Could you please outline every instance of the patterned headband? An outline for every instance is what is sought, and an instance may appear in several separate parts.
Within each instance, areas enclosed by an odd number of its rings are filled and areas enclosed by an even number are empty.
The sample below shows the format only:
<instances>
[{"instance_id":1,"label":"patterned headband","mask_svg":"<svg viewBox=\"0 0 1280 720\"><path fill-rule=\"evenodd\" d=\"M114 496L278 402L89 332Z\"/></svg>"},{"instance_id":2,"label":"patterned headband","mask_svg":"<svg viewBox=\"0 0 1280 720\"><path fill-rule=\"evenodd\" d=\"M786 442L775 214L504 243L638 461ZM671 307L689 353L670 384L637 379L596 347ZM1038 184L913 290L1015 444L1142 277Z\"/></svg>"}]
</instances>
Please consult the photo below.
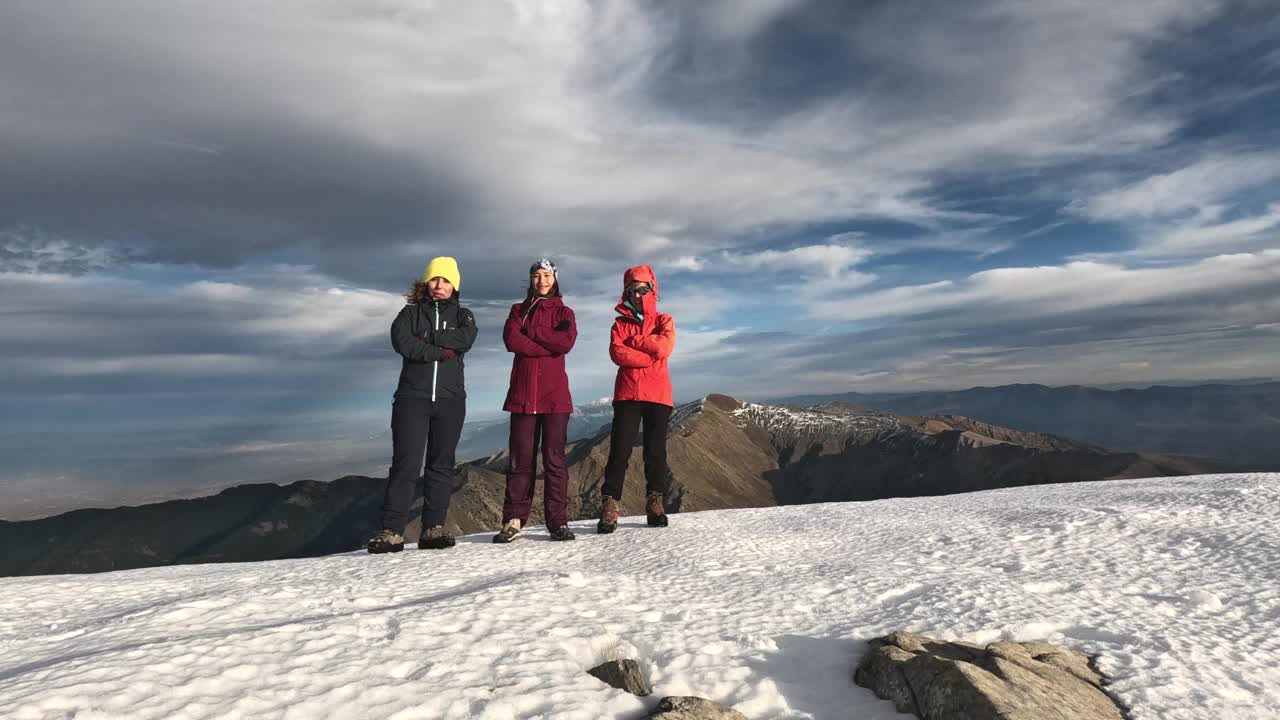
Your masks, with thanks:
<instances>
[{"instance_id":1,"label":"patterned headband","mask_svg":"<svg viewBox=\"0 0 1280 720\"><path fill-rule=\"evenodd\" d=\"M552 272L554 278L558 279L558 268L550 259L544 258L540 258L533 263L530 268L529 273L531 275L538 270L548 270Z\"/></svg>"}]
</instances>

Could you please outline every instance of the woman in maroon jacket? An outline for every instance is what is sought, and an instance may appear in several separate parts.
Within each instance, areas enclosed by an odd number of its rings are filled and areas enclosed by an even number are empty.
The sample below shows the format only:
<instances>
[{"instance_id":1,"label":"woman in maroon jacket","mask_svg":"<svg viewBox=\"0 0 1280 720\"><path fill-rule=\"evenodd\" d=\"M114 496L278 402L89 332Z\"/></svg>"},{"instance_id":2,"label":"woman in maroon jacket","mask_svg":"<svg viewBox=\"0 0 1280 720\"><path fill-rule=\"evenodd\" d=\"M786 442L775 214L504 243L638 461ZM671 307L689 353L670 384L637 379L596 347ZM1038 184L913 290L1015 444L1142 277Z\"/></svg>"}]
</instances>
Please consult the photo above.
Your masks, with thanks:
<instances>
[{"instance_id":1,"label":"woman in maroon jacket","mask_svg":"<svg viewBox=\"0 0 1280 720\"><path fill-rule=\"evenodd\" d=\"M539 259L531 266L528 293L524 302L513 305L503 331L505 347L514 354L509 390L504 407L511 415L509 451L510 468L507 474L502 529L493 539L495 543L510 543L527 523L533 499L537 454L541 443L544 474L544 516L552 540L573 540L575 536L568 526L567 506L568 478L565 463L565 449L568 420L573 408L565 367L565 355L573 348L577 334L574 313L562 301L556 265L547 259Z\"/></svg>"}]
</instances>

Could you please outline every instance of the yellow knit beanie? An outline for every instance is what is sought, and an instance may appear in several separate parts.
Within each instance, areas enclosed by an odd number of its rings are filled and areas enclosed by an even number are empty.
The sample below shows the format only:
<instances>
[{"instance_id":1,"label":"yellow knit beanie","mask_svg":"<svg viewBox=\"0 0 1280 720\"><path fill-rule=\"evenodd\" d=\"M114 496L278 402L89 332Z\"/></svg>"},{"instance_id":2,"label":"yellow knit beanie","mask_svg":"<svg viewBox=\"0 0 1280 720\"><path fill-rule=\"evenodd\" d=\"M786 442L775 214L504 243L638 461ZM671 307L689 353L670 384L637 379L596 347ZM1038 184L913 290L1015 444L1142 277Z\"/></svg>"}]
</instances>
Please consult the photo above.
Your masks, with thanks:
<instances>
[{"instance_id":1,"label":"yellow knit beanie","mask_svg":"<svg viewBox=\"0 0 1280 720\"><path fill-rule=\"evenodd\" d=\"M428 264L424 272L423 281L427 282L436 277L442 277L448 280L455 289L460 289L460 273L456 260L451 257L441 256L432 259Z\"/></svg>"}]
</instances>

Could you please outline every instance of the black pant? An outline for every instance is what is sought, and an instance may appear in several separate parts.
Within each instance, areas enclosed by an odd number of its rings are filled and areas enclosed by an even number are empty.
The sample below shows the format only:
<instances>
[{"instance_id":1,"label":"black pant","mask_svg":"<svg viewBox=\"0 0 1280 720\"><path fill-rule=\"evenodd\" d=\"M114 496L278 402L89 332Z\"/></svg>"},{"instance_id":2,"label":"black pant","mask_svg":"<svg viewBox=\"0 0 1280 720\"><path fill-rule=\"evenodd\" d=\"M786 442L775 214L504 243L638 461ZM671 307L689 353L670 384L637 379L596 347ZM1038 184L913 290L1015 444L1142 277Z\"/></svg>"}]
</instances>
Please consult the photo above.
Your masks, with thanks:
<instances>
[{"instance_id":1,"label":"black pant","mask_svg":"<svg viewBox=\"0 0 1280 720\"><path fill-rule=\"evenodd\" d=\"M668 470L666 452L667 427L672 411L671 407L663 404L641 401L615 401L611 433L611 444L602 494L621 501L625 476L636 436L643 423L643 454L646 483L646 494L666 494Z\"/></svg>"},{"instance_id":2,"label":"black pant","mask_svg":"<svg viewBox=\"0 0 1280 720\"><path fill-rule=\"evenodd\" d=\"M408 522L409 511L413 502L420 469L425 479L423 515L423 529L445 524L455 475L455 453L465 419L466 403L465 398L440 399L434 402L428 399L398 398L393 401L392 421L393 455L382 511L382 527L402 534Z\"/></svg>"}]
</instances>

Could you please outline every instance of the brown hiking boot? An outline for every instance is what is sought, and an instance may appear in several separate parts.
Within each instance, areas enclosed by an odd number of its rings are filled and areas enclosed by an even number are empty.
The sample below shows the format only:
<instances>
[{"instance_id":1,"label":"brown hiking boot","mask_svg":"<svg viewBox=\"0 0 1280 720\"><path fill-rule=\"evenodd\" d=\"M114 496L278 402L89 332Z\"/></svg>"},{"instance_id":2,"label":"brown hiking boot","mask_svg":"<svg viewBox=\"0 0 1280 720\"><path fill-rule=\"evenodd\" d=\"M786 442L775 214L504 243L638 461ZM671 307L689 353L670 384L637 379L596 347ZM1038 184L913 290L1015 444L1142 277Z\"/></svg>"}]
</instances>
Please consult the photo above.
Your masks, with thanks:
<instances>
[{"instance_id":1,"label":"brown hiking boot","mask_svg":"<svg viewBox=\"0 0 1280 720\"><path fill-rule=\"evenodd\" d=\"M443 526L433 526L423 531L419 544L419 549L445 549L454 547L456 540Z\"/></svg>"},{"instance_id":2,"label":"brown hiking boot","mask_svg":"<svg viewBox=\"0 0 1280 720\"><path fill-rule=\"evenodd\" d=\"M647 524L651 527L668 527L668 519L665 513L663 495L658 493L649 493L646 499L646 506Z\"/></svg>"},{"instance_id":3,"label":"brown hiking boot","mask_svg":"<svg viewBox=\"0 0 1280 720\"><path fill-rule=\"evenodd\" d=\"M507 521L501 530L493 537L492 542L501 544L510 543L520 535L521 531L522 523L520 519L512 519Z\"/></svg>"},{"instance_id":4,"label":"brown hiking boot","mask_svg":"<svg viewBox=\"0 0 1280 720\"><path fill-rule=\"evenodd\" d=\"M393 553L402 551L404 544L404 538L399 534L387 529L382 529L372 538L366 543L369 554Z\"/></svg>"},{"instance_id":5,"label":"brown hiking boot","mask_svg":"<svg viewBox=\"0 0 1280 720\"><path fill-rule=\"evenodd\" d=\"M618 501L608 496L604 496L602 501L600 518L597 524L597 532L600 534L608 534L615 531L620 514L620 507Z\"/></svg>"}]
</instances>

